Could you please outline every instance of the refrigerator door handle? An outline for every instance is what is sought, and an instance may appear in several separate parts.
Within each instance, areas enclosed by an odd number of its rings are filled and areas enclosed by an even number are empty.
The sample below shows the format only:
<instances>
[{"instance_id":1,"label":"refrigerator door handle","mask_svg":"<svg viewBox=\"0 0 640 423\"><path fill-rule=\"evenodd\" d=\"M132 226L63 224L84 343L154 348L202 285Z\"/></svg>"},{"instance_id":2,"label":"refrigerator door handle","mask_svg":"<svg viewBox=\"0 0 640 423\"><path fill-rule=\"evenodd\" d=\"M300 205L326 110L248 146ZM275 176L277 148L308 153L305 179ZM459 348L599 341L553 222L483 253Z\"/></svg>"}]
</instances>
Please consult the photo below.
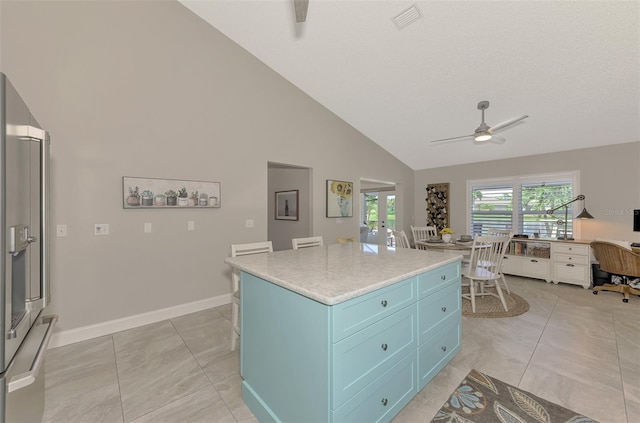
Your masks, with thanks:
<instances>
[{"instance_id":1,"label":"refrigerator door handle","mask_svg":"<svg viewBox=\"0 0 640 423\"><path fill-rule=\"evenodd\" d=\"M39 348L30 370L26 372L11 377L7 384L7 392L12 392L30 385L35 381L37 376L44 361L44 357L53 332L53 329L58 319L58 315L42 316L43 323L47 323L48 327Z\"/></svg>"}]
</instances>

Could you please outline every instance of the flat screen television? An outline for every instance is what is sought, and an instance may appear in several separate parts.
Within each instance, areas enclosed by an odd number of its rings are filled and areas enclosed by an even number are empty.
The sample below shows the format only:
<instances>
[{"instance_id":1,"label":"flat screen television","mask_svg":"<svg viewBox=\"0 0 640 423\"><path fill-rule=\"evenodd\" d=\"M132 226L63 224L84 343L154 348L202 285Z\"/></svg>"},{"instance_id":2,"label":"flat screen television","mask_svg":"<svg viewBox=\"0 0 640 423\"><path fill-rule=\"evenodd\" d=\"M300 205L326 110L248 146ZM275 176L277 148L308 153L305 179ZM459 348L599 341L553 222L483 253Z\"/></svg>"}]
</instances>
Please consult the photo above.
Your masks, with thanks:
<instances>
[{"instance_id":1,"label":"flat screen television","mask_svg":"<svg viewBox=\"0 0 640 423\"><path fill-rule=\"evenodd\" d=\"M634 209L634 216L633 225L634 229L633 230L637 232L640 232L640 209L636 209L635 211Z\"/></svg>"}]
</instances>

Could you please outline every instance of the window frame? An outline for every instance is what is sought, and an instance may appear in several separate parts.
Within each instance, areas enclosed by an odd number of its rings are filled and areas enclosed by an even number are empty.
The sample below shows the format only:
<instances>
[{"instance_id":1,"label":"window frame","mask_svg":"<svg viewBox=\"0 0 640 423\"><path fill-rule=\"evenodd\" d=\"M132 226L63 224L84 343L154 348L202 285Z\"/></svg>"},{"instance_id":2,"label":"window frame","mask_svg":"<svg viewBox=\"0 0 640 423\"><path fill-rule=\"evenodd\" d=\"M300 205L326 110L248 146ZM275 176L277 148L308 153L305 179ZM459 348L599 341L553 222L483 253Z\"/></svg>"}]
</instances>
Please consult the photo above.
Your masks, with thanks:
<instances>
[{"instance_id":1,"label":"window frame","mask_svg":"<svg viewBox=\"0 0 640 423\"><path fill-rule=\"evenodd\" d=\"M506 177L475 179L467 179L466 190L466 233L471 233L471 228L472 224L471 220L472 194L473 188L477 186L489 187L496 186L511 186L513 194L512 220L515 234L519 230L522 185L529 184L570 180L572 183L572 199L580 194L580 171L574 170L575 171L556 172L537 174L519 175ZM580 222L573 221L572 225L573 229L572 234L575 239L580 239L581 235L581 227ZM569 218L574 218L576 213L572 213ZM555 213L560 213L560 209Z\"/></svg>"}]
</instances>

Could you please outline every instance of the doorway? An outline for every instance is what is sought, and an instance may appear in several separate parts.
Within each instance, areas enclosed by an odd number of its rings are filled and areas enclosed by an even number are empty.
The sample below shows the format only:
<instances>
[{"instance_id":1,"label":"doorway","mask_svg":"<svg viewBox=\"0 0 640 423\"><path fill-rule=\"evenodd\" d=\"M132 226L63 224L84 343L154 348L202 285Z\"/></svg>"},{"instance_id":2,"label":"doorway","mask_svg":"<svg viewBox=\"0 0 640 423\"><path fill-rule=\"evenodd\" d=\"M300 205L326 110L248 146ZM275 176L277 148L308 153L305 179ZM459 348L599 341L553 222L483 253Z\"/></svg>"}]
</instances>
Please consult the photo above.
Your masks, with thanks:
<instances>
[{"instance_id":1,"label":"doorway","mask_svg":"<svg viewBox=\"0 0 640 423\"><path fill-rule=\"evenodd\" d=\"M393 246L395 245L392 231L396 229L397 221L396 217L399 216L398 204L395 185L391 183L385 183L361 180L361 210L360 212L362 224L367 226L367 231L366 242L374 244Z\"/></svg>"}]
</instances>

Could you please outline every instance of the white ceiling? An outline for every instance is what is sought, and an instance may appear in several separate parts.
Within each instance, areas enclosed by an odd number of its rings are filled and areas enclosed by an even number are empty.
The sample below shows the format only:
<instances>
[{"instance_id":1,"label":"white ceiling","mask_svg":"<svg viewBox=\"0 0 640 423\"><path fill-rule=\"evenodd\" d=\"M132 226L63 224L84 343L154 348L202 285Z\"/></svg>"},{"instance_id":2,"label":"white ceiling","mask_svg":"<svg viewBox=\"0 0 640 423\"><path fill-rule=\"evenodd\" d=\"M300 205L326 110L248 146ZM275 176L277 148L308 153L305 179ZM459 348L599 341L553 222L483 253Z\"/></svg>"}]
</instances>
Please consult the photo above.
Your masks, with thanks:
<instances>
[{"instance_id":1,"label":"white ceiling","mask_svg":"<svg viewBox=\"0 0 640 423\"><path fill-rule=\"evenodd\" d=\"M487 1L310 0L306 23L295 24L293 0L220 0L200 1L180 0L183 4L327 108L402 161L414 170L626 142L640 141L640 1ZM507 140L504 144L475 145L471 140L434 146L428 140L472 134L481 122L477 102L488 99L491 104L484 117L490 126L524 114L530 118L500 132ZM391 19L414 4L424 16L399 31Z\"/></svg>"}]
</instances>

